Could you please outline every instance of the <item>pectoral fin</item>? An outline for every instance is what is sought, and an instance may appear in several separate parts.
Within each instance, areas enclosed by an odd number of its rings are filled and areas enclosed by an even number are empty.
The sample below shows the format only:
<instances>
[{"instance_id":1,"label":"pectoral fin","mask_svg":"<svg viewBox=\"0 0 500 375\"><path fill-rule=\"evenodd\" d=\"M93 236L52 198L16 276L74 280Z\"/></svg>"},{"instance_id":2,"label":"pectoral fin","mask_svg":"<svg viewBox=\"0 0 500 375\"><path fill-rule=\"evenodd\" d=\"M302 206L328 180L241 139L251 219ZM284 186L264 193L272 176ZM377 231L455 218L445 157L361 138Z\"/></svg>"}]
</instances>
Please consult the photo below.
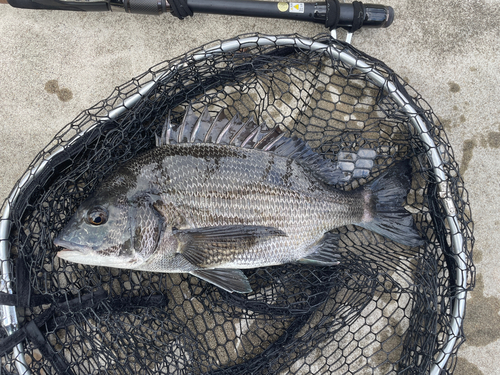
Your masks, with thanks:
<instances>
[{"instance_id":1,"label":"pectoral fin","mask_svg":"<svg viewBox=\"0 0 500 375\"><path fill-rule=\"evenodd\" d=\"M229 225L225 226L204 227L191 229L177 230L174 234L182 236L189 236L196 240L201 238L213 240L215 239L227 241L233 239L254 239L256 240L266 238L272 236L286 236L285 232L279 229L272 227L246 225Z\"/></svg>"},{"instance_id":2,"label":"pectoral fin","mask_svg":"<svg viewBox=\"0 0 500 375\"><path fill-rule=\"evenodd\" d=\"M204 268L214 268L223 264L230 263L241 255L251 251L254 246L260 242L268 240L273 237L286 236L284 232L276 228L260 226L232 225L228 226L208 227L173 231L176 236L181 244L179 251L191 264Z\"/></svg>"},{"instance_id":3,"label":"pectoral fin","mask_svg":"<svg viewBox=\"0 0 500 375\"><path fill-rule=\"evenodd\" d=\"M204 270L196 270L189 272L193 275L198 277L223 289L231 293L235 292L240 293L248 293L252 291L248 280L241 270L229 269L208 269Z\"/></svg>"}]
</instances>

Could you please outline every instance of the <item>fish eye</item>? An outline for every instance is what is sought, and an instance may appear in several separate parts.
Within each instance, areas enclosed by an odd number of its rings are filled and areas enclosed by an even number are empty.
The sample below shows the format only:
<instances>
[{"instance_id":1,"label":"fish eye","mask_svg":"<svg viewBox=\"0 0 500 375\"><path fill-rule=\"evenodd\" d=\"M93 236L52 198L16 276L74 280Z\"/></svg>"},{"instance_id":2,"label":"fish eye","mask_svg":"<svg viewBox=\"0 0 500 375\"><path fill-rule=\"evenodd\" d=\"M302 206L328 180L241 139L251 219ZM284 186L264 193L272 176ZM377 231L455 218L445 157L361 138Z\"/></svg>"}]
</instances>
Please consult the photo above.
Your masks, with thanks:
<instances>
[{"instance_id":1,"label":"fish eye","mask_svg":"<svg viewBox=\"0 0 500 375\"><path fill-rule=\"evenodd\" d=\"M102 207L95 207L88 211L86 221L90 224L98 226L106 223L108 218L108 213L106 209Z\"/></svg>"}]
</instances>

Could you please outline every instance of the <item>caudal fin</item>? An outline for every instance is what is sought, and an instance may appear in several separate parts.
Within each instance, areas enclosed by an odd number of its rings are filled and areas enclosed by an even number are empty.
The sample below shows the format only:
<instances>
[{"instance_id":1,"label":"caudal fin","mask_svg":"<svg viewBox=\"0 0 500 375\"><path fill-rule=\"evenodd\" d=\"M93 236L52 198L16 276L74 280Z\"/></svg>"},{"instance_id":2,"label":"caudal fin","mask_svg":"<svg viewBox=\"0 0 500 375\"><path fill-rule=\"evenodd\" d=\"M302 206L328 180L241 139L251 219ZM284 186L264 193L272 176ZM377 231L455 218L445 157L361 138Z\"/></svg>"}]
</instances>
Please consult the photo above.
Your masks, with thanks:
<instances>
[{"instance_id":1,"label":"caudal fin","mask_svg":"<svg viewBox=\"0 0 500 375\"><path fill-rule=\"evenodd\" d=\"M404 161L395 166L364 187L363 193L365 198L366 206L363 221L357 225L370 230L401 244L411 246L421 246L424 242L418 233L414 224L412 214L402 206L410 189L411 173L411 167L409 161Z\"/></svg>"}]
</instances>

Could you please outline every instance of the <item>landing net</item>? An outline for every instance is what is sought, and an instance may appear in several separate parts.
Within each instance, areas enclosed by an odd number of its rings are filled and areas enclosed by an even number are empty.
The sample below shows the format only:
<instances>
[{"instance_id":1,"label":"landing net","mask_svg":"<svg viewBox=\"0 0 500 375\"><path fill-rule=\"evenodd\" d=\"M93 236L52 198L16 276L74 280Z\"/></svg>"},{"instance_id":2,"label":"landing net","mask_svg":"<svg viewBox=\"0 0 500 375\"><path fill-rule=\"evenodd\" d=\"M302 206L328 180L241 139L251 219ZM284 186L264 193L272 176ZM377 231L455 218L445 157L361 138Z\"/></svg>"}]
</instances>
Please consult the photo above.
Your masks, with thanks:
<instances>
[{"instance_id":1,"label":"landing net","mask_svg":"<svg viewBox=\"0 0 500 375\"><path fill-rule=\"evenodd\" d=\"M472 220L466 191L444 129L425 100L385 64L324 34L310 40L296 35L275 37L253 34L226 41L216 41L158 65L115 90L109 97L87 110L62 129L36 158L4 204L0 230L2 328L0 336L1 374L341 374L451 374L455 366L457 350L463 340L462 324L466 292L474 283ZM224 109L229 119L238 112L244 119L252 115L260 122L280 127L289 135L305 139L322 157L344 163L346 175L357 166L351 155L361 149L375 150L377 156L368 178L354 178L337 188L350 190L369 181L401 159L410 159L413 171L412 186L405 207L413 213L419 233L426 242L421 248L407 248L354 225L339 228L342 257L339 266L322 267L294 264L245 270L254 292L247 294L230 294L195 277L184 274L150 273L74 264L57 258L53 240L79 205L116 166L153 147L170 110L172 118L181 120L189 104L198 115L207 106L212 116Z\"/></svg>"}]
</instances>

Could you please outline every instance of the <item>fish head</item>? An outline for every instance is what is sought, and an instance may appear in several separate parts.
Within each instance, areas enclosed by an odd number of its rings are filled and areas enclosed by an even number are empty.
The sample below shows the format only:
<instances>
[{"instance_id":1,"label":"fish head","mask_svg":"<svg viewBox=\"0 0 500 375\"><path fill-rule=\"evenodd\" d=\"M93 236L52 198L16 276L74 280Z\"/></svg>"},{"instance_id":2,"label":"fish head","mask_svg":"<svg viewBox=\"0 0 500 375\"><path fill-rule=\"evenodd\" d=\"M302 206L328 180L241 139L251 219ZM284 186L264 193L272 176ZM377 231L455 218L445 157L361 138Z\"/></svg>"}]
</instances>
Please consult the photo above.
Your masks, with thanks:
<instances>
[{"instance_id":1,"label":"fish head","mask_svg":"<svg viewBox=\"0 0 500 375\"><path fill-rule=\"evenodd\" d=\"M146 195L130 199L125 196L114 196L110 193L108 198L94 197L85 200L54 241L55 245L64 248L57 253L58 257L72 262L90 265L130 269L141 267L156 250L162 232L163 222L161 215L154 208L150 197Z\"/></svg>"}]
</instances>

